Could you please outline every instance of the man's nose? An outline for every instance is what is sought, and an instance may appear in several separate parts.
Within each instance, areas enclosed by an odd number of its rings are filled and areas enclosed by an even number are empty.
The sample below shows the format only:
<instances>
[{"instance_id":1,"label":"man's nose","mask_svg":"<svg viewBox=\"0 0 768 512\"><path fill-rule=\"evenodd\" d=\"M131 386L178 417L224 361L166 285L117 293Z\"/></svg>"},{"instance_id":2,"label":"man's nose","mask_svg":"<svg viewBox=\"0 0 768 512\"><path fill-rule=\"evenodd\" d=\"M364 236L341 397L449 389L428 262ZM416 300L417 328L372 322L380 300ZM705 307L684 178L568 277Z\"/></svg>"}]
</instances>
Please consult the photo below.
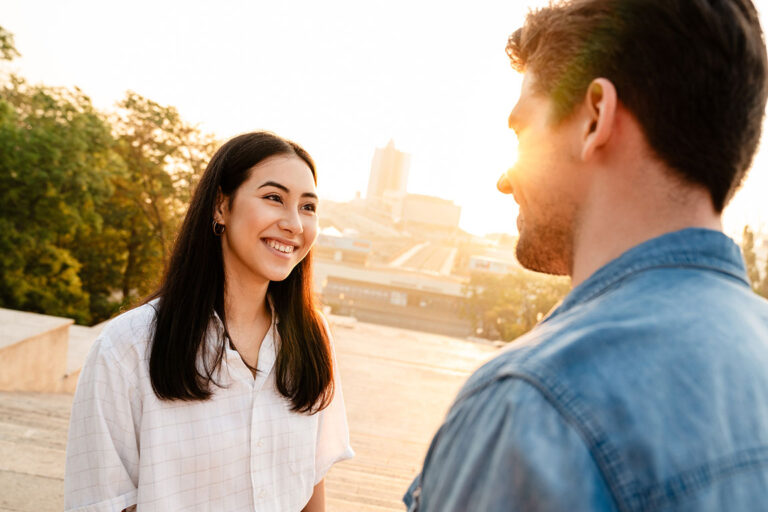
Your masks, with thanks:
<instances>
[{"instance_id":1,"label":"man's nose","mask_svg":"<svg viewBox=\"0 0 768 512\"><path fill-rule=\"evenodd\" d=\"M497 188L501 193L506 194L511 194L513 191L513 187L511 182L509 178L509 170L501 175L497 182Z\"/></svg>"}]
</instances>

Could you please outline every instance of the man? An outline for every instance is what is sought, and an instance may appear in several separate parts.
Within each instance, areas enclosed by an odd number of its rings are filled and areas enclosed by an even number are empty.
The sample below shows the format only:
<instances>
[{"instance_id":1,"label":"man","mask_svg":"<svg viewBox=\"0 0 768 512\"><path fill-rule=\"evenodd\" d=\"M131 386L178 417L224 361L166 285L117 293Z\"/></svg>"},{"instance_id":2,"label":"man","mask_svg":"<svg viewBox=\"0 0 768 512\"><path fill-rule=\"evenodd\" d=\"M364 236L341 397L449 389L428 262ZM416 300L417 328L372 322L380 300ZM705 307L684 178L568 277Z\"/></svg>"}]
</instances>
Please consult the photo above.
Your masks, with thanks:
<instances>
[{"instance_id":1,"label":"man","mask_svg":"<svg viewBox=\"0 0 768 512\"><path fill-rule=\"evenodd\" d=\"M519 203L517 259L528 269L571 276L575 288L543 322L474 374L462 389L431 445L422 470L404 498L411 511L668 511L751 511L768 509L768 303L751 292L739 248L721 232L721 213L748 169L758 142L766 99L766 53L756 11L750 0L575 0L532 11L523 27L510 36L507 53L524 78L520 99L508 119L519 140L519 160L497 185Z\"/></svg>"}]
</instances>

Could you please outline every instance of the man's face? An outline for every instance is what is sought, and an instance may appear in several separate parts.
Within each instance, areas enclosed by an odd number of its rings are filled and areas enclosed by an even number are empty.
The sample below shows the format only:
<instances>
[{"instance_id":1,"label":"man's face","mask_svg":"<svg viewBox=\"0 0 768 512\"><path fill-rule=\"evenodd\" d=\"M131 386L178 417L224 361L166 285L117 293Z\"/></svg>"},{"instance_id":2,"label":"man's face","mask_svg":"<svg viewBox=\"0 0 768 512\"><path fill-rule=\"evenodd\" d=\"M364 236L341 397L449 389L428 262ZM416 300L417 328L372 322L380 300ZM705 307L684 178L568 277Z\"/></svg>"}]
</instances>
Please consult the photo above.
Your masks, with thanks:
<instances>
[{"instance_id":1,"label":"man's face","mask_svg":"<svg viewBox=\"0 0 768 512\"><path fill-rule=\"evenodd\" d=\"M535 271L561 275L570 274L572 269L574 232L581 202L584 194L584 177L580 171L580 136L578 123L569 119L556 123L551 120L552 101L545 95L535 90L534 83L535 77L529 71L524 78L520 97L509 117L509 125L518 136L518 158L516 164L499 180L498 187L501 192L513 195L519 206L517 225L519 233L516 254L521 265Z\"/></svg>"}]
</instances>

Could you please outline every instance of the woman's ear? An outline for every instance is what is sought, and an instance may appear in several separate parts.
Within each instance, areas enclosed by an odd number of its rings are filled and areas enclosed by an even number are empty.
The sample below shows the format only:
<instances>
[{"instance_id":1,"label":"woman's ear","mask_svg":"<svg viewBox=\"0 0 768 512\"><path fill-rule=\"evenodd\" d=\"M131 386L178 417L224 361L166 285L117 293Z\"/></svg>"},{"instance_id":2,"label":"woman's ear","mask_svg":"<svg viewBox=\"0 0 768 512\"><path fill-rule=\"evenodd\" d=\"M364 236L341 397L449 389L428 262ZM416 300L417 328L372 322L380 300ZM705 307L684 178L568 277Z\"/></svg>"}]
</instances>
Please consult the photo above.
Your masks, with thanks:
<instances>
[{"instance_id":1,"label":"woman's ear","mask_svg":"<svg viewBox=\"0 0 768 512\"><path fill-rule=\"evenodd\" d=\"M213 218L218 224L226 225L227 218L229 213L228 200L227 196L225 196L220 187L217 192L216 203L214 209Z\"/></svg>"},{"instance_id":2,"label":"woman's ear","mask_svg":"<svg viewBox=\"0 0 768 512\"><path fill-rule=\"evenodd\" d=\"M597 151L608 142L614 128L617 99L616 89L612 82L604 78L597 78L590 83L584 100L587 112L587 116L584 127L581 157L582 161L586 161L592 158Z\"/></svg>"}]
</instances>

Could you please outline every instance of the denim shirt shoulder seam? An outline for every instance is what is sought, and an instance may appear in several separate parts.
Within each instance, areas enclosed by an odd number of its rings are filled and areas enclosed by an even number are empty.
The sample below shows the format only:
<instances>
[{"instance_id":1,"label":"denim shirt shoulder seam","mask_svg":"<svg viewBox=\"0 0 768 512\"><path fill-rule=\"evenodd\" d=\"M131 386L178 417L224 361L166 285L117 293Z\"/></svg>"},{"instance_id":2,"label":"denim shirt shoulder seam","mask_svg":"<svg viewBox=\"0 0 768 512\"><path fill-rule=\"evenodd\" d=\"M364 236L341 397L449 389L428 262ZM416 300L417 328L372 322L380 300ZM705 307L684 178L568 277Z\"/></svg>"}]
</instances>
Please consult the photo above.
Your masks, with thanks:
<instances>
[{"instance_id":1,"label":"denim shirt shoulder seam","mask_svg":"<svg viewBox=\"0 0 768 512\"><path fill-rule=\"evenodd\" d=\"M590 415L587 407L582 404L580 398L554 376L528 369L522 373L516 372L510 367L510 376L518 373L523 376L527 376L526 380L533 385L563 418L565 422L572 426L584 443L587 449L594 459L597 467L602 475L619 511L624 512L630 512L633 508L628 499L630 492L636 485L631 473L625 469L625 465L619 452L611 442L607 432L602 429Z\"/></svg>"},{"instance_id":2,"label":"denim shirt shoulder seam","mask_svg":"<svg viewBox=\"0 0 768 512\"><path fill-rule=\"evenodd\" d=\"M610 442L607 435L593 421L589 421L588 412L578 402L578 397L571 393L554 378L547 378L529 369L521 368L520 362L514 362L484 379L462 393L453 405L452 409L487 387L508 379L515 379L525 382L537 391L549 403L562 419L574 429L595 461L596 466L604 479L618 510L622 512L632 512L629 499L632 495L637 494L636 484L631 477L631 473L621 469L622 464L620 455Z\"/></svg>"},{"instance_id":3,"label":"denim shirt shoulder seam","mask_svg":"<svg viewBox=\"0 0 768 512\"><path fill-rule=\"evenodd\" d=\"M461 394L454 407L486 388L507 379L519 380L525 382L537 391L577 433L592 456L609 489L619 511L624 512L655 510L660 509L696 490L737 472L768 465L768 446L740 452L720 460L708 463L645 488L641 488L628 469L618 449L611 443L609 435L592 419L588 409L574 392L564 385L555 376L525 364L538 351L532 350L522 358L508 362Z\"/></svg>"},{"instance_id":4,"label":"denim shirt shoulder seam","mask_svg":"<svg viewBox=\"0 0 768 512\"><path fill-rule=\"evenodd\" d=\"M762 467L768 466L768 446L762 446L734 453L718 460L706 463L692 469L675 475L644 489L639 489L627 498L636 510L653 510L662 509L670 505L698 490L704 488L714 482L731 476L736 473Z\"/></svg>"},{"instance_id":5,"label":"denim shirt shoulder seam","mask_svg":"<svg viewBox=\"0 0 768 512\"><path fill-rule=\"evenodd\" d=\"M624 512L658 510L682 498L686 495L719 479L726 478L734 473L768 465L768 446L740 452L721 460L700 466L682 474L676 475L644 489L640 488L626 467L618 450L613 446L607 433L591 420L588 410L580 404L578 396L571 392L556 379L522 366L519 361L515 361L492 374L461 394L452 407L453 410L466 400L488 387L508 379L522 381L529 385L548 402L562 419L574 429L595 461L596 466L604 479L618 510Z\"/></svg>"}]
</instances>

